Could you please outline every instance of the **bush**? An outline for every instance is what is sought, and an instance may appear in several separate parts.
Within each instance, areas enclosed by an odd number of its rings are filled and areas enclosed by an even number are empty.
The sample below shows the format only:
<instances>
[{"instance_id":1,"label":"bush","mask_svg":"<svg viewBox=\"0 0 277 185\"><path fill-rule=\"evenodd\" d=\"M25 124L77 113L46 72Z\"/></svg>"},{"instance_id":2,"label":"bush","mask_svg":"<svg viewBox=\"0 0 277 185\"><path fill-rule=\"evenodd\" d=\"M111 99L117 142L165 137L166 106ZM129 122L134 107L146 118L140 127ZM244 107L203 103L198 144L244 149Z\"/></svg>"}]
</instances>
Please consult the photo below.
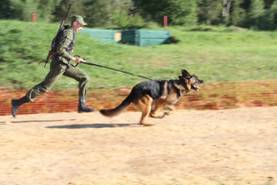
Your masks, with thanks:
<instances>
[{"instance_id":1,"label":"bush","mask_svg":"<svg viewBox=\"0 0 277 185\"><path fill-rule=\"evenodd\" d=\"M142 17L138 15L128 16L127 12L123 12L122 11L115 13L112 17L112 22L113 26L119 27L122 28L142 27L146 26L145 25L145 23Z\"/></svg>"}]
</instances>

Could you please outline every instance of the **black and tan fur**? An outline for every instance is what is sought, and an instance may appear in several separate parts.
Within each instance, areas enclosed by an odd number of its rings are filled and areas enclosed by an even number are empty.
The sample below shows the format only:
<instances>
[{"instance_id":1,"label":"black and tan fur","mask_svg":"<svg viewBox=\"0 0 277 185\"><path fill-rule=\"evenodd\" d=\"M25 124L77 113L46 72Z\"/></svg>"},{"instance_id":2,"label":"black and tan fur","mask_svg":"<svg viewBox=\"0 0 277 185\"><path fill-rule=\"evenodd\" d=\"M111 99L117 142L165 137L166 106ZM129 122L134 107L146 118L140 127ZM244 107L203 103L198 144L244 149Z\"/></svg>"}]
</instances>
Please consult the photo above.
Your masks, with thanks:
<instances>
[{"instance_id":1,"label":"black and tan fur","mask_svg":"<svg viewBox=\"0 0 277 185\"><path fill-rule=\"evenodd\" d=\"M146 126L151 125L147 121L148 116L155 118L162 118L169 113L164 111L162 114L158 115L158 111L176 104L183 95L191 91L191 90L195 90L195 91L199 89L199 85L203 83L203 80L201 80L195 75L190 75L186 70L182 70L179 79L171 80L152 80L146 81L139 83L133 87L129 95L123 100L121 104L116 107L112 109L104 109L100 110L100 113L106 116L112 117L118 114L123 110L131 103L135 105L141 110L142 114L141 118L139 123Z\"/></svg>"}]
</instances>

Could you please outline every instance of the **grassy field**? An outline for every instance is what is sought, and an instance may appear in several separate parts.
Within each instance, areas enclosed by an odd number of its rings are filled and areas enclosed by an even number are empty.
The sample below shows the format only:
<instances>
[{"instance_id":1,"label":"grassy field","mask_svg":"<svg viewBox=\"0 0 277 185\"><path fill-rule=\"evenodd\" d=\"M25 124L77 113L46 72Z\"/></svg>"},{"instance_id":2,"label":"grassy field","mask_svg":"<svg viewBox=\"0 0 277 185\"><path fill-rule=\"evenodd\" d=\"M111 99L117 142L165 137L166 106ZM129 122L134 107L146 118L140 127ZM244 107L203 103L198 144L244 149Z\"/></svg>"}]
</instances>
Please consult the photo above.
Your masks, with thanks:
<instances>
[{"instance_id":1,"label":"grassy field","mask_svg":"<svg viewBox=\"0 0 277 185\"><path fill-rule=\"evenodd\" d=\"M212 28L207 31L202 31L179 27L167 28L179 42L175 44L163 45L148 47L141 47L117 44L107 44L96 41L80 33L77 37L77 41L74 53L89 59L93 62L147 76L156 79L163 79L176 78L180 70L184 68L204 79L206 83L229 81L262 80L266 80L277 79L277 32L258 32L233 28ZM0 87L15 88L29 88L42 80L48 71L48 67L44 68L43 60L46 56L49 48L50 43L58 28L58 24L35 23L1 20L0 25ZM135 77L130 76L103 69L82 65L81 67L90 77L90 88L105 88L109 89L121 87L128 87L142 80ZM76 82L65 77L59 80L53 89L72 88L76 87Z\"/></svg>"}]
</instances>

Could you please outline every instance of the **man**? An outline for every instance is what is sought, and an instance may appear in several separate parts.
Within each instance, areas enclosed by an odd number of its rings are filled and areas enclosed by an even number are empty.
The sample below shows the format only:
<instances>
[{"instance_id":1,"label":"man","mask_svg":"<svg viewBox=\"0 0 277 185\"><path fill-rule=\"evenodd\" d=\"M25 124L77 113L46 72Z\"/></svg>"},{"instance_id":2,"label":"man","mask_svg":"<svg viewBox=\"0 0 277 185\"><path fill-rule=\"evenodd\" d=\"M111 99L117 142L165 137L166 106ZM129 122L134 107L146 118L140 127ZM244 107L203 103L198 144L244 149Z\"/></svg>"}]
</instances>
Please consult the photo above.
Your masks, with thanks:
<instances>
[{"instance_id":1,"label":"man","mask_svg":"<svg viewBox=\"0 0 277 185\"><path fill-rule=\"evenodd\" d=\"M88 79L88 76L78 68L72 66L72 63L79 64L77 63L86 62L81 57L77 56L73 56L72 53L75 41L75 37L76 33L80 31L83 27L83 26L87 25L82 16L76 15L72 17L71 26L68 26L59 32L52 45L52 53L51 57L50 70L44 80L40 83L36 85L31 89L27 92L25 96L19 99L13 99L11 102L12 108L11 112L13 117L16 117L16 113L18 108L25 103L33 102L35 98L41 95L49 90L57 79L63 75L74 79L79 82L79 99L78 112L91 112L95 110L86 106L86 91Z\"/></svg>"}]
</instances>

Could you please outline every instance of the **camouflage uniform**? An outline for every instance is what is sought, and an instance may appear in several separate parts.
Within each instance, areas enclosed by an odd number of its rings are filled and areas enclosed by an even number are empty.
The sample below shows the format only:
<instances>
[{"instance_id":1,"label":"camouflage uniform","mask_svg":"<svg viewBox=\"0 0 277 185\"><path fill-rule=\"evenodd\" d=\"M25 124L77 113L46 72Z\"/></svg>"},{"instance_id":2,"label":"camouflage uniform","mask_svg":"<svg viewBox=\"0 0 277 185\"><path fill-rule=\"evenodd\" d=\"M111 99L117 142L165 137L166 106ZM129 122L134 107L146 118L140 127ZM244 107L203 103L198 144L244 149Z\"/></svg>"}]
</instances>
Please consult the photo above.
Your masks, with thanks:
<instances>
[{"instance_id":1,"label":"camouflage uniform","mask_svg":"<svg viewBox=\"0 0 277 185\"><path fill-rule=\"evenodd\" d=\"M74 79L78 81L79 83L79 96L84 98L86 94L86 85L88 81L88 76L78 68L73 67L70 63L73 57L72 52L75 40L75 34L77 33L74 33L72 28L71 27L62 31L62 32L59 37L61 38L57 38L58 42L53 54L52 59L50 66L50 71L42 82L34 86L27 94L28 99L29 101L33 101L36 97L48 91L59 77L63 75Z\"/></svg>"},{"instance_id":2,"label":"camouflage uniform","mask_svg":"<svg viewBox=\"0 0 277 185\"><path fill-rule=\"evenodd\" d=\"M20 99L16 100L12 100L12 114L15 118L17 108L21 105L28 102L33 102L35 99L37 97L48 91L53 85L55 81L59 79L63 75L74 79L79 82L79 101L78 112L90 112L94 110L89 108L85 104L86 91L87 83L89 79L87 75L78 68L71 65L72 60L74 60L72 53L75 41L75 33L72 27L67 27L59 33L55 39L56 41L54 47L52 48L53 52L52 56L52 60L50 64L50 70L43 81L35 86L27 92L25 96Z\"/></svg>"}]
</instances>

